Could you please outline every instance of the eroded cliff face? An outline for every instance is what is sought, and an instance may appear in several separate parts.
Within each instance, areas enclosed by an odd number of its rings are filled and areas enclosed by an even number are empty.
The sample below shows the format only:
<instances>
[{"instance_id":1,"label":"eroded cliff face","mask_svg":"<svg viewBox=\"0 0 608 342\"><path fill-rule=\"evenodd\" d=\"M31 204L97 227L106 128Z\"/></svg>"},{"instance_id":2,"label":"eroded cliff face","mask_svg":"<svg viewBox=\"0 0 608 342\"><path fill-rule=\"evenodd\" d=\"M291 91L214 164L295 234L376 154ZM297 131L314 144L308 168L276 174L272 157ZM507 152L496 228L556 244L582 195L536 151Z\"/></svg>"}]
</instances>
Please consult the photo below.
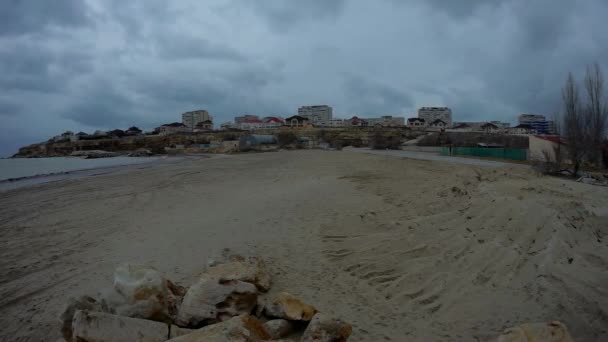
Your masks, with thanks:
<instances>
[{"instance_id":1,"label":"eroded cliff face","mask_svg":"<svg viewBox=\"0 0 608 342\"><path fill-rule=\"evenodd\" d=\"M156 154L162 154L167 153L165 149L181 145L187 148L193 145L215 143L230 140L238 140L242 135L251 134L246 131L222 131L220 132L196 133L185 133L162 136L138 136L117 138L91 139L74 141L56 142L50 141L23 147L12 157L25 158L31 158L69 156L75 151L99 150L126 154L139 149L146 149ZM344 146L365 147L370 145L370 138L378 134L391 139L403 141L414 138L418 133L402 128L384 129L380 131L370 128L354 128L334 129L320 128L298 129L285 128L280 130L274 129L257 130L254 134L270 134L275 135L282 131L288 131L293 133L298 137L305 137L315 145L321 142L325 142L337 146Z\"/></svg>"},{"instance_id":2,"label":"eroded cliff face","mask_svg":"<svg viewBox=\"0 0 608 342\"><path fill-rule=\"evenodd\" d=\"M75 151L100 150L111 152L126 153L140 149L146 149L156 154L165 154L165 149L177 145L181 145L188 146L198 144L205 144L215 141L219 141L236 136L236 140L240 136L241 132L230 132L230 136L226 133L183 134L179 134L164 136L144 136L87 140L82 140L71 142L52 142L52 141L34 144L20 148L18 153L13 156L19 158L32 158L49 157L68 156Z\"/></svg>"}]
</instances>

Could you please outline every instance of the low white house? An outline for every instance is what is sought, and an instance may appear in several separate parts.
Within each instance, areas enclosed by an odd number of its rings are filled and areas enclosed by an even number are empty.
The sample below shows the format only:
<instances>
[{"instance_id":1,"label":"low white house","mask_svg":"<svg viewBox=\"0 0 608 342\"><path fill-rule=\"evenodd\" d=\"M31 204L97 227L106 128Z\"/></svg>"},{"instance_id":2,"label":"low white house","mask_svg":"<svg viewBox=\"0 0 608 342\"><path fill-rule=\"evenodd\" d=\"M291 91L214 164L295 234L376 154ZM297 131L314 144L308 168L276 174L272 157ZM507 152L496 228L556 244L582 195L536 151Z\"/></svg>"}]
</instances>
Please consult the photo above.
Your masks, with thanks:
<instances>
[{"instance_id":1,"label":"low white house","mask_svg":"<svg viewBox=\"0 0 608 342\"><path fill-rule=\"evenodd\" d=\"M424 120L426 119L414 117L416 118L408 118L407 121L407 126L413 128L422 128L426 127L426 121Z\"/></svg>"},{"instance_id":2,"label":"low white house","mask_svg":"<svg viewBox=\"0 0 608 342\"><path fill-rule=\"evenodd\" d=\"M443 129L447 128L447 123L444 121L440 119L437 119L433 121L427 126L430 128L439 129Z\"/></svg>"}]
</instances>

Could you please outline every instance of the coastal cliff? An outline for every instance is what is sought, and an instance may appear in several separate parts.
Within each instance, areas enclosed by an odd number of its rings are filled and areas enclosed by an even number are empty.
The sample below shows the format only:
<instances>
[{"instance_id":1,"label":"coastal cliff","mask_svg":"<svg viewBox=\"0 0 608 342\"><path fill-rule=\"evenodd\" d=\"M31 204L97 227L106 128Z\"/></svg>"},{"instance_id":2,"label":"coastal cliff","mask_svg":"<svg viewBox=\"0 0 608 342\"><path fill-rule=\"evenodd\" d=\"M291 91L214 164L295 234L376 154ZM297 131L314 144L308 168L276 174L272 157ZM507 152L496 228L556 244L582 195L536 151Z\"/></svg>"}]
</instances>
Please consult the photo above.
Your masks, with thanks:
<instances>
[{"instance_id":1,"label":"coastal cliff","mask_svg":"<svg viewBox=\"0 0 608 342\"><path fill-rule=\"evenodd\" d=\"M218 143L231 140L238 140L241 136L251 134L247 131L221 131L217 132L193 133L180 133L169 135L162 135L115 137L109 137L98 139L87 139L72 141L48 141L23 147L12 157L17 158L36 158L69 156L78 151L98 150L126 154L141 149L145 149L155 154L163 154L176 146L188 147L203 144ZM379 132L371 128L363 129L331 129L310 128L306 129L264 129L256 130L256 134L265 134L276 135L282 132L290 132L300 138L306 138L315 145L321 142L326 142L334 146L353 146L357 147L368 146L371 137ZM381 135L404 141L415 137L420 134L404 129L382 129Z\"/></svg>"}]
</instances>

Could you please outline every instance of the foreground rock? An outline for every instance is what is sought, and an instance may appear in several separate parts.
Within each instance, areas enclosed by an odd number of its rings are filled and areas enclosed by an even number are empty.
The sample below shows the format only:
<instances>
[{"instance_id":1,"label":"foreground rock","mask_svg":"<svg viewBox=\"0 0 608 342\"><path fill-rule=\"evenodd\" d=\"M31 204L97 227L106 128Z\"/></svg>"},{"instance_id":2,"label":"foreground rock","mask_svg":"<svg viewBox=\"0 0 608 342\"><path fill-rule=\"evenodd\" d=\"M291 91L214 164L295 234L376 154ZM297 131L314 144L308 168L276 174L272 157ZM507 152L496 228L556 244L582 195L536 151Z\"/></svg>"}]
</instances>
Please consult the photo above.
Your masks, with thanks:
<instances>
[{"instance_id":1,"label":"foreground rock","mask_svg":"<svg viewBox=\"0 0 608 342\"><path fill-rule=\"evenodd\" d=\"M273 299L266 303L264 310L266 314L271 317L281 318L289 320L300 321L310 321L317 311L314 307L305 303L296 297L286 292L283 292L276 295Z\"/></svg>"},{"instance_id":2,"label":"foreground rock","mask_svg":"<svg viewBox=\"0 0 608 342\"><path fill-rule=\"evenodd\" d=\"M497 342L572 342L572 339L565 325L558 321L553 321L548 323L531 323L523 324L519 326L507 329L498 337Z\"/></svg>"},{"instance_id":3,"label":"foreground rock","mask_svg":"<svg viewBox=\"0 0 608 342\"><path fill-rule=\"evenodd\" d=\"M264 262L258 258L254 257L250 257L232 256L228 262L211 266L206 272L208 275L217 277L224 281L237 280L252 283L261 291L265 292L269 290L271 285L271 279L270 275L266 269Z\"/></svg>"},{"instance_id":4,"label":"foreground rock","mask_svg":"<svg viewBox=\"0 0 608 342\"><path fill-rule=\"evenodd\" d=\"M192 333L168 340L174 342L253 342L269 340L270 336L261 322L252 316L245 314L231 319L224 322L212 325L199 329Z\"/></svg>"},{"instance_id":5,"label":"foreground rock","mask_svg":"<svg viewBox=\"0 0 608 342\"><path fill-rule=\"evenodd\" d=\"M206 324L220 322L242 314L249 314L256 305L258 293L256 286L250 283L237 280L223 280L219 277L204 274L197 282L189 288L182 302L176 322L179 325L185 327L200 327Z\"/></svg>"},{"instance_id":6,"label":"foreground rock","mask_svg":"<svg viewBox=\"0 0 608 342\"><path fill-rule=\"evenodd\" d=\"M104 313L77 310L74 315L72 325L74 341L99 342L107 342L111 341L118 342L159 342L166 341L169 334L169 327L167 324L153 321L120 316Z\"/></svg>"},{"instance_id":7,"label":"foreground rock","mask_svg":"<svg viewBox=\"0 0 608 342\"><path fill-rule=\"evenodd\" d=\"M101 304L91 297L87 296L81 296L83 297L69 299L69 300L60 317L62 324L61 332L63 336L66 341L72 341L73 334L72 331L72 322L75 314L77 310L98 311L102 311Z\"/></svg>"},{"instance_id":8,"label":"foreground rock","mask_svg":"<svg viewBox=\"0 0 608 342\"><path fill-rule=\"evenodd\" d=\"M179 288L167 280L161 273L154 269L146 266L128 264L124 264L117 267L115 271L113 288L103 294L102 304L104 311L124 316L148 319L167 322L172 322L177 314L177 307L180 301L179 294Z\"/></svg>"},{"instance_id":9,"label":"foreground rock","mask_svg":"<svg viewBox=\"0 0 608 342\"><path fill-rule=\"evenodd\" d=\"M295 323L282 319L276 319L274 320L270 320L263 324L265 328L273 340L276 340L287 336L292 333L295 329Z\"/></svg>"},{"instance_id":10,"label":"foreground rock","mask_svg":"<svg viewBox=\"0 0 608 342\"><path fill-rule=\"evenodd\" d=\"M301 342L343 342L347 341L352 332L352 326L338 319L335 319L321 313L317 313L313 318L306 329L302 337Z\"/></svg>"}]
</instances>

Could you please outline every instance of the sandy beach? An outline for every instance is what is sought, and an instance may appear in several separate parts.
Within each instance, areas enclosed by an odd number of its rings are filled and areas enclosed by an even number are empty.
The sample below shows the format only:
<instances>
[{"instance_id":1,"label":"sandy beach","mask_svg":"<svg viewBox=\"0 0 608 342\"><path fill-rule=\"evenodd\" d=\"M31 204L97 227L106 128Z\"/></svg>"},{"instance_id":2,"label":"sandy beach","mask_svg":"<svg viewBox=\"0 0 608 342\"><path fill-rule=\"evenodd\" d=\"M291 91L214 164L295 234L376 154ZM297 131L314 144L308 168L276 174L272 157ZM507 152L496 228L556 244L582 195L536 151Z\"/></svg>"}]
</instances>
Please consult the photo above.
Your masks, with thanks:
<instances>
[{"instance_id":1,"label":"sandy beach","mask_svg":"<svg viewBox=\"0 0 608 342\"><path fill-rule=\"evenodd\" d=\"M543 176L521 166L487 167L347 152L308 150L222 156L87 177L11 190L0 194L0 310L1 341L57 341L60 337L58 316L67 297L95 293L111 284L114 266L126 261L149 264L179 283L189 285L208 261L228 247L233 253L262 256L266 261L275 281L271 292L285 289L319 308L353 324L352 341L485 341L494 339L504 328L527 322L559 320L567 325L575 341L608 341L608 188Z\"/></svg>"}]
</instances>

